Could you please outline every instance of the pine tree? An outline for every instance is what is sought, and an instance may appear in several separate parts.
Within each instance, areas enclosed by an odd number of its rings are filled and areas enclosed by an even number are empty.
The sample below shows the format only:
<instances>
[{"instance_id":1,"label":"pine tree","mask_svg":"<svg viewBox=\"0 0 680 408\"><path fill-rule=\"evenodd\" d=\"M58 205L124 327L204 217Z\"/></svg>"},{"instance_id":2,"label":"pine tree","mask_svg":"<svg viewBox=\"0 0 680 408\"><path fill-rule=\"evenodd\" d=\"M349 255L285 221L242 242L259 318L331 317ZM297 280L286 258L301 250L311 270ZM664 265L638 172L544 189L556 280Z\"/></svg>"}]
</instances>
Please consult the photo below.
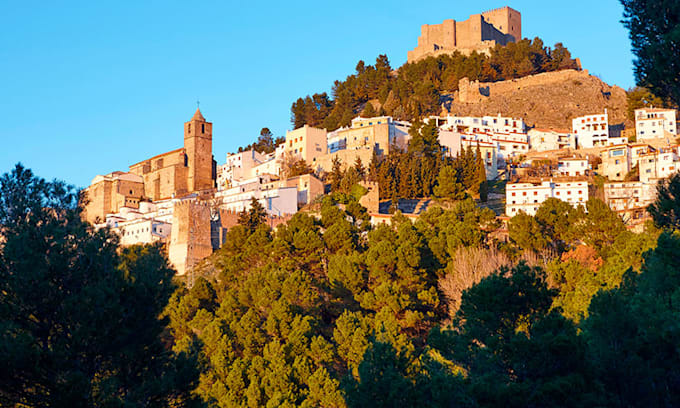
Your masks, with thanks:
<instances>
[{"instance_id":1,"label":"pine tree","mask_svg":"<svg viewBox=\"0 0 680 408\"><path fill-rule=\"evenodd\" d=\"M370 101L366 103L364 108L361 114L361 117L365 118L369 118L377 116L377 113L372 103Z\"/></svg>"},{"instance_id":2,"label":"pine tree","mask_svg":"<svg viewBox=\"0 0 680 408\"><path fill-rule=\"evenodd\" d=\"M362 180L365 179L366 175L366 170L362 162L361 157L357 156L354 163L354 168L359 176Z\"/></svg>"},{"instance_id":3,"label":"pine tree","mask_svg":"<svg viewBox=\"0 0 680 408\"><path fill-rule=\"evenodd\" d=\"M170 351L161 340L166 322L159 318L175 287L172 279L174 275L160 245L118 248L118 237L105 229L97 231L81 219L80 208L76 207L78 195L72 187L60 182L46 182L18 164L14 171L0 177L0 222L3 237L0 249L0 359L4 363L0 375L0 405L41 407L92 406L201 406L192 392L199 380L196 359ZM189 340L187 350L195 349Z\"/></svg>"},{"instance_id":4,"label":"pine tree","mask_svg":"<svg viewBox=\"0 0 680 408\"><path fill-rule=\"evenodd\" d=\"M479 195L481 201L486 202L488 198L488 187L485 162L483 157L479 146L477 146L476 157L477 168L476 177L476 181L477 191Z\"/></svg>"},{"instance_id":5,"label":"pine tree","mask_svg":"<svg viewBox=\"0 0 680 408\"><path fill-rule=\"evenodd\" d=\"M238 220L238 224L244 226L251 232L255 231L258 227L266 222L267 214L266 209L262 205L257 198L253 197L252 196L249 209L244 209L239 215Z\"/></svg>"},{"instance_id":6,"label":"pine tree","mask_svg":"<svg viewBox=\"0 0 680 408\"><path fill-rule=\"evenodd\" d=\"M340 159L337 156L332 159L332 168L331 172L329 176L331 188L331 191L339 191L343 177L344 173L342 170L342 164Z\"/></svg>"}]
</instances>

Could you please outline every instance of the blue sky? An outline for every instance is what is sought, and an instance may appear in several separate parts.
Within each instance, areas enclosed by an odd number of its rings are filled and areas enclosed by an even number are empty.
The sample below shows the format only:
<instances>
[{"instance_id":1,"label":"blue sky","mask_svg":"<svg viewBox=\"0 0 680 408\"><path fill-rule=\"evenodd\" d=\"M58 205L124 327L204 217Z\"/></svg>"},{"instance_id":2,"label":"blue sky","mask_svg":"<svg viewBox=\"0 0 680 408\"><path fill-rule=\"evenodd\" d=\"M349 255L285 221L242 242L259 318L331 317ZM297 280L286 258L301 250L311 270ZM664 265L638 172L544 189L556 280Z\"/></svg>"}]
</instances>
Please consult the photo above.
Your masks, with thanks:
<instances>
[{"instance_id":1,"label":"blue sky","mask_svg":"<svg viewBox=\"0 0 680 408\"><path fill-rule=\"evenodd\" d=\"M562 41L586 68L607 82L628 88L634 85L629 38L620 23L622 8L618 0L554 2L536 1L341 1L252 2L218 1L185 2L162 1L76 2L12 1L0 0L0 111L0 141L0 172L4 173L20 161L46 179L58 178L79 186L86 186L95 175L126 169L130 164L182 146L182 124L193 116L198 98L205 118L214 123L213 152L218 163L224 163L226 154L254 140L265 125L278 137L290 128L290 105L297 97L321 91L329 91L333 81L350 75L360 58L372 64L378 54L386 53L395 69L406 61L406 52L416 46L421 24L436 24L447 18L464 20L471 14L506 5L522 12L524 38L541 37L548 46Z\"/></svg>"}]
</instances>

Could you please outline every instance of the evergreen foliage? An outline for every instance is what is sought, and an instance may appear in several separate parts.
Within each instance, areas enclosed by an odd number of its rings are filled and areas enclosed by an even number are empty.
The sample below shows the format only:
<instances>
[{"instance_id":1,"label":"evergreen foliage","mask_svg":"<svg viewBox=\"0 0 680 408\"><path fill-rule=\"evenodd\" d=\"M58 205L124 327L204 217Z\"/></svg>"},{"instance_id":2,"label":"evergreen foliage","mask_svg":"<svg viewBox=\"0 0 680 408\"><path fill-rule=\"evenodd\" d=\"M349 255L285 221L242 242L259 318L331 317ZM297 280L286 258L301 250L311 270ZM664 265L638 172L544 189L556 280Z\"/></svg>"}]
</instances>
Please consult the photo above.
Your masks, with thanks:
<instances>
[{"instance_id":1,"label":"evergreen foliage","mask_svg":"<svg viewBox=\"0 0 680 408\"><path fill-rule=\"evenodd\" d=\"M239 214L237 222L248 230L251 231L255 231L260 225L265 224L267 216L267 212L257 198L253 197L252 196L249 209L245 209L241 212Z\"/></svg>"},{"instance_id":2,"label":"evergreen foliage","mask_svg":"<svg viewBox=\"0 0 680 408\"><path fill-rule=\"evenodd\" d=\"M277 146L285 142L285 137L277 137L275 140L272 133L269 128L265 127L261 129L260 134L256 142L251 144L244 147L239 147L238 151L239 153L253 149L258 152L266 154L274 152Z\"/></svg>"},{"instance_id":3,"label":"evergreen foliage","mask_svg":"<svg viewBox=\"0 0 680 408\"><path fill-rule=\"evenodd\" d=\"M369 179L378 182L381 197L391 197L395 203L397 197L406 198L419 198L436 197L453 200L464 199L468 193L473 196L482 198L482 193L486 194L486 168L479 149L475 152L472 148L462 149L457 158L445 157L438 140L438 128L432 123L415 122L410 130L411 138L407 152L401 151L396 148L389 155L381 157L374 156L369 169Z\"/></svg>"},{"instance_id":4,"label":"evergreen foliage","mask_svg":"<svg viewBox=\"0 0 680 408\"><path fill-rule=\"evenodd\" d=\"M521 407L532 406L677 406L680 396L679 308L675 305L680 289L680 237L672 224L637 234L626 230L607 207L591 199L587 213L557 200L547 200L533 218L522 213L509 222L512 241L498 250L490 232L498 228L493 211L478 208L472 198L456 201L450 210L431 208L414 223L397 213L392 224L371 228L367 211L356 202L362 192L336 192L323 199L318 219L299 213L275 230L260 222L231 227L224 246L205 261L192 288L173 286L166 260L157 246L118 248L116 238L104 230L96 232L80 220L75 191L59 182L48 183L19 166L12 174L0 177L0 223L5 240L0 248L1 293L0 352L7 369L0 372L0 400L3 405L46 406L195 406L323 406L330 407L403 406ZM479 274L461 264L476 252L485 261ZM422 131L423 143L409 154L427 156L427 131ZM460 156L474 159L478 154L471 151ZM530 251L540 251L541 257L530 257Z\"/></svg>"},{"instance_id":5,"label":"evergreen foliage","mask_svg":"<svg viewBox=\"0 0 680 408\"><path fill-rule=\"evenodd\" d=\"M674 173L669 179L660 181L657 187L657 200L649 206L648 210L654 221L657 226L663 228L680 229L680 174Z\"/></svg>"},{"instance_id":6,"label":"evergreen foliage","mask_svg":"<svg viewBox=\"0 0 680 408\"><path fill-rule=\"evenodd\" d=\"M350 124L351 120L359 114L362 106L374 112L361 112L362 116L382 114L392 116L400 120L413 120L441 113L440 98L442 94L451 93L457 90L459 80L466 77L472 80L491 82L522 77L528 75L565 69L577 69L578 65L563 44L558 43L552 48L548 47L538 38L531 40L525 39L504 46L498 45L492 49L489 56L475 52L468 56L456 52L452 54L426 58L413 63L406 63L394 72L386 55L379 55L374 65L366 65L364 61L358 61L355 74L349 76L343 81L334 81L331 98L325 93L299 98L293 103L291 110L291 122L294 128L308 125L333 130ZM376 100L381 104L377 113L370 102Z\"/></svg>"},{"instance_id":7,"label":"evergreen foliage","mask_svg":"<svg viewBox=\"0 0 680 408\"><path fill-rule=\"evenodd\" d=\"M198 367L195 359L196 345L188 342L185 352L176 354L166 348L161 339L166 321L158 318L175 288L171 279L174 273L159 246L135 246L119 250L117 238L105 230L96 231L80 219L77 191L59 181L47 182L18 164L13 171L0 177L0 222L2 239L0 245L0 358L4 364L0 374L0 405L29 407L68 406L201 406L192 392L198 381Z\"/></svg>"},{"instance_id":8,"label":"evergreen foliage","mask_svg":"<svg viewBox=\"0 0 680 408\"><path fill-rule=\"evenodd\" d=\"M680 105L680 85L677 80L680 75L680 65L677 61L677 55L680 48L680 3L672 0L621 0L624 10L624 17L623 24L629 30L629 34L632 44L632 51L636 58L634 62L634 68L637 84L647 88L655 95L663 99L669 100L672 105L676 106Z\"/></svg>"}]
</instances>

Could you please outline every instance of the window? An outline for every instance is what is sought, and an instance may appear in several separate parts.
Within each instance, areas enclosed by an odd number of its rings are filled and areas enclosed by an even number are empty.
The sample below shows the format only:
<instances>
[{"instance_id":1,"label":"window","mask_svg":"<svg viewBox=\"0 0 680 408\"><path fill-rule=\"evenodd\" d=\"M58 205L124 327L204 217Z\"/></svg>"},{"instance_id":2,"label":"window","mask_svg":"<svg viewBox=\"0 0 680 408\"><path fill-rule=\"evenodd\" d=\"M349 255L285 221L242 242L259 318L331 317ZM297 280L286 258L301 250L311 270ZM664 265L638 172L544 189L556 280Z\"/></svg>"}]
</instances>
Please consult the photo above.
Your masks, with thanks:
<instances>
[{"instance_id":1,"label":"window","mask_svg":"<svg viewBox=\"0 0 680 408\"><path fill-rule=\"evenodd\" d=\"M202 133L205 133L205 124L203 124L201 125L202 129Z\"/></svg>"}]
</instances>

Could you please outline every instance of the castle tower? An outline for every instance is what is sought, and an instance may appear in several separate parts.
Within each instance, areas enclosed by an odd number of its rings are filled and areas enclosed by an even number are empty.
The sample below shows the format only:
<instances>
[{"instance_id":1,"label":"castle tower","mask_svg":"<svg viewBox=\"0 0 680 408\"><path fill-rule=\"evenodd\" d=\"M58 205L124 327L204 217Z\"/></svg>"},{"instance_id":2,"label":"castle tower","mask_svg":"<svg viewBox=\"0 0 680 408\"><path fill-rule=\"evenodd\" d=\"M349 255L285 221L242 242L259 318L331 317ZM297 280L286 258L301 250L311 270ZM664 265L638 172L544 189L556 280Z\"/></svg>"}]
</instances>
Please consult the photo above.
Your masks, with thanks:
<instances>
[{"instance_id":1,"label":"castle tower","mask_svg":"<svg viewBox=\"0 0 680 408\"><path fill-rule=\"evenodd\" d=\"M168 248L168 257L180 276L190 270L201 260L212 254L210 215L210 209L208 205L200 202L185 201L175 203L173 209L173 214L170 244Z\"/></svg>"},{"instance_id":2,"label":"castle tower","mask_svg":"<svg viewBox=\"0 0 680 408\"><path fill-rule=\"evenodd\" d=\"M184 145L187 157L187 165L188 169L187 182L187 190L191 192L213 188L215 184L213 174L212 137L212 123L206 121L198 108L192 119L184 124Z\"/></svg>"},{"instance_id":3,"label":"castle tower","mask_svg":"<svg viewBox=\"0 0 680 408\"><path fill-rule=\"evenodd\" d=\"M521 13L518 11L506 6L501 8L487 11L482 14L487 23L491 24L496 29L507 36L505 42L501 42L501 44L509 42L519 42L522 38Z\"/></svg>"}]
</instances>

